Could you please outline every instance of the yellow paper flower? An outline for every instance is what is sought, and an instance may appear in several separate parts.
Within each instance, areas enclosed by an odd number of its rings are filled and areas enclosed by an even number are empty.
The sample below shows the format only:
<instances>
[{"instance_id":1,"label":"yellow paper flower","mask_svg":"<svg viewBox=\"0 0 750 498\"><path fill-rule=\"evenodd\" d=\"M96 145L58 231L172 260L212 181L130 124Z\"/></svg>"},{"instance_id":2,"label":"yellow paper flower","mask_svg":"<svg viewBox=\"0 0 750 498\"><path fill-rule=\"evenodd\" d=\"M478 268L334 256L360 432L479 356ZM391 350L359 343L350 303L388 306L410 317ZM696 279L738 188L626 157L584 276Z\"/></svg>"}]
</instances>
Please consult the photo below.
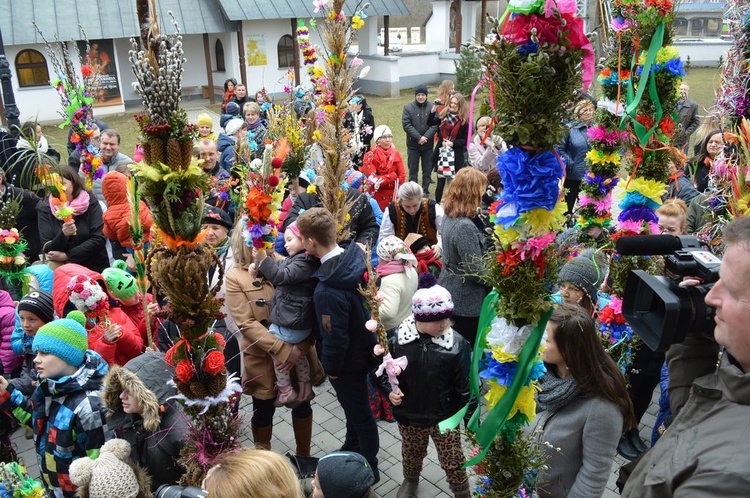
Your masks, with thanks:
<instances>
[{"instance_id":1,"label":"yellow paper flower","mask_svg":"<svg viewBox=\"0 0 750 498\"><path fill-rule=\"evenodd\" d=\"M353 29L357 30L363 27L364 25L364 20L358 15L354 15L351 19L351 24Z\"/></svg>"},{"instance_id":2,"label":"yellow paper flower","mask_svg":"<svg viewBox=\"0 0 750 498\"><path fill-rule=\"evenodd\" d=\"M485 394L485 398L487 401L487 407L490 411L500 400L505 393L507 389L505 385L501 385L494 381L489 382L491 385L489 391Z\"/></svg>"},{"instance_id":3,"label":"yellow paper flower","mask_svg":"<svg viewBox=\"0 0 750 498\"><path fill-rule=\"evenodd\" d=\"M310 194L314 194L317 193L317 189L315 185L309 185L306 190L306 193Z\"/></svg>"},{"instance_id":4,"label":"yellow paper flower","mask_svg":"<svg viewBox=\"0 0 750 498\"><path fill-rule=\"evenodd\" d=\"M26 263L26 259L23 255L19 255L15 257L14 262L15 264L19 266L24 264Z\"/></svg>"},{"instance_id":5,"label":"yellow paper flower","mask_svg":"<svg viewBox=\"0 0 750 498\"><path fill-rule=\"evenodd\" d=\"M510 413L508 418L512 418L517 412L520 412L530 420L534 419L536 412L535 393L537 389L535 385L522 387Z\"/></svg>"},{"instance_id":6,"label":"yellow paper flower","mask_svg":"<svg viewBox=\"0 0 750 498\"><path fill-rule=\"evenodd\" d=\"M679 52L676 47L672 46L668 46L662 48L658 50L656 57L656 63L662 64L671 60L679 57Z\"/></svg>"},{"instance_id":7,"label":"yellow paper flower","mask_svg":"<svg viewBox=\"0 0 750 498\"><path fill-rule=\"evenodd\" d=\"M551 212L543 208L538 208L523 214L521 217L523 223L530 227L529 232L530 235L543 235L550 231L556 231L561 230L565 222L565 212L567 207L564 201L559 201Z\"/></svg>"},{"instance_id":8,"label":"yellow paper flower","mask_svg":"<svg viewBox=\"0 0 750 498\"><path fill-rule=\"evenodd\" d=\"M614 151L608 154L596 149L592 149L586 154L586 158L593 164L611 163L619 164L620 160L620 156L618 152Z\"/></svg>"},{"instance_id":9,"label":"yellow paper flower","mask_svg":"<svg viewBox=\"0 0 750 498\"><path fill-rule=\"evenodd\" d=\"M511 227L506 230L500 225L495 225L494 231L499 241L503 247L505 247L520 238L520 234L515 228Z\"/></svg>"},{"instance_id":10,"label":"yellow paper flower","mask_svg":"<svg viewBox=\"0 0 750 498\"><path fill-rule=\"evenodd\" d=\"M316 129L313 133L312 138L315 142L319 141L322 139L322 135L320 131Z\"/></svg>"},{"instance_id":11,"label":"yellow paper flower","mask_svg":"<svg viewBox=\"0 0 750 498\"><path fill-rule=\"evenodd\" d=\"M315 65L313 68L313 72L312 76L317 79L318 78L322 77L324 73L324 69L323 67L319 65Z\"/></svg>"},{"instance_id":12,"label":"yellow paper flower","mask_svg":"<svg viewBox=\"0 0 750 498\"><path fill-rule=\"evenodd\" d=\"M749 210L750 206L750 194L746 194L737 200L737 207L740 214L744 215L748 215L750 214Z\"/></svg>"},{"instance_id":13,"label":"yellow paper flower","mask_svg":"<svg viewBox=\"0 0 750 498\"><path fill-rule=\"evenodd\" d=\"M666 191L666 187L664 183L652 180L641 178L632 178L626 188L626 192L637 192L658 204L662 204L661 199Z\"/></svg>"},{"instance_id":14,"label":"yellow paper flower","mask_svg":"<svg viewBox=\"0 0 750 498\"><path fill-rule=\"evenodd\" d=\"M503 351L503 344L492 349L492 357L497 361L501 363L511 362L519 360L517 356Z\"/></svg>"}]
</instances>

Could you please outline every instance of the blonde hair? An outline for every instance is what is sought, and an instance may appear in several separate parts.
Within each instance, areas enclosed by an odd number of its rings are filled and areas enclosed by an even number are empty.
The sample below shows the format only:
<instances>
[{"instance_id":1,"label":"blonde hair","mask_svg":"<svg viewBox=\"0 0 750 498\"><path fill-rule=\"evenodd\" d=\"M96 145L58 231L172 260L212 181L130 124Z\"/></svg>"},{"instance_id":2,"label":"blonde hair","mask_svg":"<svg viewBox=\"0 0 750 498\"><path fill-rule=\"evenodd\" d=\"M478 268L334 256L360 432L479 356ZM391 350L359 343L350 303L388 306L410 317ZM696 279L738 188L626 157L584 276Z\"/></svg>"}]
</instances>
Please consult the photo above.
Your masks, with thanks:
<instances>
[{"instance_id":1,"label":"blonde hair","mask_svg":"<svg viewBox=\"0 0 750 498\"><path fill-rule=\"evenodd\" d=\"M261 109L259 105L255 102L246 102L243 107L243 116L245 116L248 112L259 115L261 113Z\"/></svg>"},{"instance_id":2,"label":"blonde hair","mask_svg":"<svg viewBox=\"0 0 750 498\"><path fill-rule=\"evenodd\" d=\"M721 128L721 121L719 117L712 114L707 114L702 120L700 125L696 129L692 137L694 141L694 144L700 145L717 130Z\"/></svg>"},{"instance_id":3,"label":"blonde hair","mask_svg":"<svg viewBox=\"0 0 750 498\"><path fill-rule=\"evenodd\" d=\"M468 120L469 108L465 98L460 92L455 92L451 94L445 106L442 110L440 114L440 118L444 118L448 113L450 109L450 102L453 98L457 99L458 109L456 114L459 118L461 124L465 124Z\"/></svg>"},{"instance_id":4,"label":"blonde hair","mask_svg":"<svg viewBox=\"0 0 750 498\"><path fill-rule=\"evenodd\" d=\"M590 106L595 109L595 105L588 99L583 99L578 101L575 106L573 110L573 114L576 119L580 119L581 112L586 108Z\"/></svg>"},{"instance_id":5,"label":"blonde hair","mask_svg":"<svg viewBox=\"0 0 750 498\"><path fill-rule=\"evenodd\" d=\"M445 101L452 93L455 86L454 82L451 80L443 80L440 84L437 89L437 97Z\"/></svg>"},{"instance_id":6,"label":"blonde hair","mask_svg":"<svg viewBox=\"0 0 750 498\"><path fill-rule=\"evenodd\" d=\"M492 119L490 116L483 116L478 119L476 123L476 127L477 129L481 126L483 125L490 126Z\"/></svg>"},{"instance_id":7,"label":"blonde hair","mask_svg":"<svg viewBox=\"0 0 750 498\"><path fill-rule=\"evenodd\" d=\"M460 217L466 217L473 218L477 213L477 209L481 203L482 197L487 187L488 183L487 177L480 171L474 168L467 167L460 170L456 175L453 181L449 184L445 195L444 204L444 209L445 215L453 218Z\"/></svg>"},{"instance_id":8,"label":"blonde hair","mask_svg":"<svg viewBox=\"0 0 750 498\"><path fill-rule=\"evenodd\" d=\"M655 212L657 216L665 216L674 217L680 219L680 224L683 234L687 229L687 215L688 207L684 201L678 198L670 198L665 201L663 205L658 208Z\"/></svg>"},{"instance_id":9,"label":"blonde hair","mask_svg":"<svg viewBox=\"0 0 750 498\"><path fill-rule=\"evenodd\" d=\"M244 234L244 217L240 217L237 221L231 236L230 243L234 259L234 265L246 270L254 261L251 248L247 246Z\"/></svg>"},{"instance_id":10,"label":"blonde hair","mask_svg":"<svg viewBox=\"0 0 750 498\"><path fill-rule=\"evenodd\" d=\"M205 482L208 498L264 498L268 497L281 498L303 498L302 492L298 478L287 459L278 454L268 450L244 449L224 458L217 467L212 468L209 478Z\"/></svg>"},{"instance_id":11,"label":"blonde hair","mask_svg":"<svg viewBox=\"0 0 750 498\"><path fill-rule=\"evenodd\" d=\"M306 115L304 124L305 128L305 135L306 145L309 146L313 144L314 142L313 136L318 127L318 114L315 109L311 109Z\"/></svg>"}]
</instances>

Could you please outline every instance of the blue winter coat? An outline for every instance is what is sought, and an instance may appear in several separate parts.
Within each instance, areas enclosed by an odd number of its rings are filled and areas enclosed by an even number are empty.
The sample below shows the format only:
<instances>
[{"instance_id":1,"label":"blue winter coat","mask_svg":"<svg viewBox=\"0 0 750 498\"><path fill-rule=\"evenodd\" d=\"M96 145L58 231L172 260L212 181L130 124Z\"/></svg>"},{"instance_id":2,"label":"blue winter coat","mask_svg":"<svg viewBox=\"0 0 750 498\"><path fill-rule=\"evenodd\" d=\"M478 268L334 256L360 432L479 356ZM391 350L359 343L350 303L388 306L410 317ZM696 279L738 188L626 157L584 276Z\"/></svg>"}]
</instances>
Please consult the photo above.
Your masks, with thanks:
<instances>
[{"instance_id":1,"label":"blue winter coat","mask_svg":"<svg viewBox=\"0 0 750 498\"><path fill-rule=\"evenodd\" d=\"M235 162L235 146L236 142L234 138L224 133L220 133L217 142L217 149L220 154L219 164L221 168L228 172L230 172Z\"/></svg>"},{"instance_id":2,"label":"blue winter coat","mask_svg":"<svg viewBox=\"0 0 750 498\"><path fill-rule=\"evenodd\" d=\"M564 137L563 142L558 148L559 152L566 164L566 179L580 181L583 177L587 169L585 161L585 157L589 149L589 145L587 135L587 126L578 120L569 125L570 129L568 134Z\"/></svg>"},{"instance_id":3,"label":"blue winter coat","mask_svg":"<svg viewBox=\"0 0 750 498\"><path fill-rule=\"evenodd\" d=\"M365 324L371 317L363 298L358 291L358 286L364 283L363 275L367 269L361 248L356 243L350 243L345 252L325 262L314 275L319 281L314 293L313 299L321 337L321 362L328 374L334 376L350 373L360 373L368 370L371 354L376 341L375 335L365 328Z\"/></svg>"}]
</instances>

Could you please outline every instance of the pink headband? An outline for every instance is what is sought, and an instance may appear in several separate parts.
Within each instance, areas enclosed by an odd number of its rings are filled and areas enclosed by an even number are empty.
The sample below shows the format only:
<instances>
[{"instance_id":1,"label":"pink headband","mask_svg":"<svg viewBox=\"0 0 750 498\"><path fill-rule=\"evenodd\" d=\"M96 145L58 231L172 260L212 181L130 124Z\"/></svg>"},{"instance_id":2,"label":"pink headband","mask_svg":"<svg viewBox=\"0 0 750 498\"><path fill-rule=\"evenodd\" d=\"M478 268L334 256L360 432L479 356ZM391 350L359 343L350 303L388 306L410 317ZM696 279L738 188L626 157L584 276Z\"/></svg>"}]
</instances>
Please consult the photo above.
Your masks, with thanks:
<instances>
[{"instance_id":1,"label":"pink headband","mask_svg":"<svg viewBox=\"0 0 750 498\"><path fill-rule=\"evenodd\" d=\"M298 226L297 228L296 222L292 222L287 228L287 229L291 230L294 235L299 238L302 238Z\"/></svg>"}]
</instances>

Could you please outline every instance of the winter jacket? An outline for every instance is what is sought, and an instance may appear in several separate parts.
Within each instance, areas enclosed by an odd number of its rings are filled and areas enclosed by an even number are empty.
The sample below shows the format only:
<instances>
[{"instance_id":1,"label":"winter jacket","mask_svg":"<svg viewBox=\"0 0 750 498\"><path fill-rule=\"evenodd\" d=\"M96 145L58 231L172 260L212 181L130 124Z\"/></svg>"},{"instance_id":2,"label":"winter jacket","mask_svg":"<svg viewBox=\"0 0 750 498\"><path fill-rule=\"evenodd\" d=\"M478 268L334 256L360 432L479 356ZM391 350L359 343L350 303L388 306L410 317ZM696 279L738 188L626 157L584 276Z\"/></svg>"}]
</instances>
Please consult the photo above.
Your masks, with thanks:
<instances>
[{"instance_id":1,"label":"winter jacket","mask_svg":"<svg viewBox=\"0 0 750 498\"><path fill-rule=\"evenodd\" d=\"M449 291L454 303L454 314L463 317L472 317L479 316L483 301L489 289L482 282L479 277L485 270L482 259L486 244L486 238L484 234L472 219L461 217L457 218L445 217L442 226L442 243L443 251L442 255L443 265L439 278L438 283Z\"/></svg>"},{"instance_id":2,"label":"winter jacket","mask_svg":"<svg viewBox=\"0 0 750 498\"><path fill-rule=\"evenodd\" d=\"M569 125L569 131L564 138L562 144L557 147L559 153L562 157L566 165L566 179L577 181L581 181L587 169L585 161L585 157L589 150L589 146L587 134L587 125L579 121L575 121Z\"/></svg>"},{"instance_id":3,"label":"winter jacket","mask_svg":"<svg viewBox=\"0 0 750 498\"><path fill-rule=\"evenodd\" d=\"M40 242L45 252L56 251L65 252L68 258L68 262L78 264L90 269L95 272L100 272L109 266L109 262L106 249L106 238L103 232L102 210L96 198L90 194L88 210L74 218L77 233L69 238L62 234L62 222L53 215L48 200L41 200L37 207Z\"/></svg>"},{"instance_id":4,"label":"winter jacket","mask_svg":"<svg viewBox=\"0 0 750 498\"><path fill-rule=\"evenodd\" d=\"M685 175L683 171L679 171L669 179L667 186L667 193L662 197L662 201L672 198L677 198L683 200L687 206L690 206L691 201L700 194L691 181Z\"/></svg>"},{"instance_id":5,"label":"winter jacket","mask_svg":"<svg viewBox=\"0 0 750 498\"><path fill-rule=\"evenodd\" d=\"M408 365L398 377L400 390L405 394L400 406L393 406L393 414L398 422L405 425L421 427L431 427L454 414L469 401L469 374L471 359L471 347L467 340L451 329L441 336L435 337L419 333L416 328L414 317L410 316L400 326L396 335L389 340L389 348L393 358L408 357Z\"/></svg>"},{"instance_id":6,"label":"winter jacket","mask_svg":"<svg viewBox=\"0 0 750 498\"><path fill-rule=\"evenodd\" d=\"M495 147L492 137L488 137L484 144L481 143L482 137L477 134L473 138L468 150L469 164L486 174L497 167L497 157L507 151L507 146L503 143L501 147Z\"/></svg>"},{"instance_id":7,"label":"winter jacket","mask_svg":"<svg viewBox=\"0 0 750 498\"><path fill-rule=\"evenodd\" d=\"M243 392L261 400L267 400L276 398L275 384L276 380L272 355L280 362L285 362L294 347L301 347L311 367L311 379L314 384L320 383L325 375L319 360L314 343L315 339L312 334L305 342L295 345L291 345L277 338L268 331L270 307L274 287L267 280L253 279L245 267L234 266L225 277L226 293L226 304L241 333L240 346L243 362Z\"/></svg>"},{"instance_id":8,"label":"winter jacket","mask_svg":"<svg viewBox=\"0 0 750 498\"><path fill-rule=\"evenodd\" d=\"M319 281L314 294L315 310L321 336L321 363L329 375L336 376L347 373L359 373L368 370L372 351L376 341L375 335L365 328L365 322L371 318L357 287L364 284L363 274L366 270L366 264L360 246L351 242L343 253L326 261L314 275Z\"/></svg>"},{"instance_id":9,"label":"winter jacket","mask_svg":"<svg viewBox=\"0 0 750 498\"><path fill-rule=\"evenodd\" d=\"M700 125L700 117L698 114L698 103L686 98L682 101L678 101L677 105L678 117L678 122L680 126L673 140L674 146L681 149L688 144L690 137Z\"/></svg>"},{"instance_id":10,"label":"winter jacket","mask_svg":"<svg viewBox=\"0 0 750 498\"><path fill-rule=\"evenodd\" d=\"M0 361L3 365L5 374L10 376L11 372L22 366L22 356L14 351L12 347L12 336L14 331L15 319L15 305L11 296L7 291L0 291Z\"/></svg>"},{"instance_id":11,"label":"winter jacket","mask_svg":"<svg viewBox=\"0 0 750 498\"><path fill-rule=\"evenodd\" d=\"M391 150L387 152L378 146L369 151L365 154L361 171L367 178L372 177L380 181L376 189L374 185L369 185L368 193L376 200L382 211L393 201L397 186L405 183L405 170L403 160L397 149L392 145ZM386 154L393 154L390 157Z\"/></svg>"},{"instance_id":12,"label":"winter jacket","mask_svg":"<svg viewBox=\"0 0 750 498\"><path fill-rule=\"evenodd\" d=\"M438 138L433 155L433 167L437 169L437 163L440 149L443 145L444 140L452 138L454 155L455 172L457 172L462 168L467 165L467 147L469 142L468 131L468 123L459 124L459 123L454 124L459 128L456 132L451 132L451 136L447 136L445 132L439 128L442 121L437 112L430 114L429 123L434 126L438 126Z\"/></svg>"},{"instance_id":13,"label":"winter jacket","mask_svg":"<svg viewBox=\"0 0 750 498\"><path fill-rule=\"evenodd\" d=\"M350 188L347 192L348 199L353 202L350 209L350 221L349 226L350 238L366 246L368 243L374 246L378 238L379 226L376 220L367 197L360 192ZM301 213L313 207L322 207L322 203L318 194L313 194L303 193L298 195L296 200L291 209L284 222L283 227L285 231L291 223L294 222Z\"/></svg>"},{"instance_id":14,"label":"winter jacket","mask_svg":"<svg viewBox=\"0 0 750 498\"><path fill-rule=\"evenodd\" d=\"M693 234L701 230L706 223L707 208L706 207L708 198L706 194L700 194L692 200L688 206L687 219L687 233Z\"/></svg>"},{"instance_id":15,"label":"winter jacket","mask_svg":"<svg viewBox=\"0 0 750 498\"><path fill-rule=\"evenodd\" d=\"M33 430L38 464L45 485L53 497L76 497L76 486L70 481L68 470L72 461L87 456L94 459L98 456L100 447L104 444L107 432L105 413L100 396L103 379L108 370L107 362L96 353L90 350L85 353L84 365L74 374L55 380L43 378L31 397L26 397L11 384L6 391L8 395L0 395L0 409L9 410L18 421Z\"/></svg>"},{"instance_id":16,"label":"winter jacket","mask_svg":"<svg viewBox=\"0 0 750 498\"><path fill-rule=\"evenodd\" d=\"M219 162L220 167L229 173L235 164L235 146L236 142L235 138L224 133L220 133L217 142L217 149L220 155Z\"/></svg>"},{"instance_id":17,"label":"winter jacket","mask_svg":"<svg viewBox=\"0 0 750 498\"><path fill-rule=\"evenodd\" d=\"M715 372L698 378L693 382L688 401L676 415L672 423L654 447L642 458L625 485L622 496L628 498L649 498L669 496L698 498L724 496L747 496L750 485L747 469L750 465L750 454L746 450L750 444L750 373L744 373L726 351ZM682 366L682 362L691 360L687 354L672 359ZM673 364L668 366L672 376Z\"/></svg>"},{"instance_id":18,"label":"winter jacket","mask_svg":"<svg viewBox=\"0 0 750 498\"><path fill-rule=\"evenodd\" d=\"M103 337L104 329L104 323L94 324L89 319L86 326L89 348L97 352L110 364L124 365L131 359L141 354L143 350L143 342L137 328L130 319L121 309L118 301L110 297L109 319L112 323L120 325L123 334L113 343L106 342ZM65 264L55 270L52 296L56 314L61 317L66 316L70 310L75 309L73 305L69 303L69 295L65 288L73 276L84 275L99 283L106 290L103 276L79 265L71 264Z\"/></svg>"},{"instance_id":19,"label":"winter jacket","mask_svg":"<svg viewBox=\"0 0 750 498\"><path fill-rule=\"evenodd\" d=\"M539 441L549 443L553 448L540 444L540 448L549 459L539 474L539 496L544 498L571 497L584 497L588 498L601 497L605 491L617 445L623 429L623 414L616 404L594 396L583 394L573 399L561 408L554 412L545 411L538 414L531 426L540 428Z\"/></svg>"},{"instance_id":20,"label":"winter jacket","mask_svg":"<svg viewBox=\"0 0 750 498\"><path fill-rule=\"evenodd\" d=\"M104 380L103 403L109 410L108 419L109 437L125 439L131 446L131 459L148 471L152 479L152 491L164 484L176 484L184 472L178 461L180 452L188 435L188 422L181 405L178 401L168 399L177 394L176 388L168 383L175 375L175 370L166 363L164 354L160 352L147 352L131 360L124 366L113 366ZM124 413L120 394L125 391L140 402L142 411L141 415Z\"/></svg>"},{"instance_id":21,"label":"winter jacket","mask_svg":"<svg viewBox=\"0 0 750 498\"><path fill-rule=\"evenodd\" d=\"M685 173L694 184L697 190L702 193L706 192L708 189L709 177L712 163L709 158L703 158L699 156L691 159L691 161L682 169Z\"/></svg>"},{"instance_id":22,"label":"winter jacket","mask_svg":"<svg viewBox=\"0 0 750 498\"><path fill-rule=\"evenodd\" d=\"M414 294L417 290L417 284L418 284L416 271L412 271L410 276L406 272L394 273L381 277L379 292L384 296L379 307L379 317L386 330L390 330L398 326L412 314L411 301Z\"/></svg>"},{"instance_id":23,"label":"winter jacket","mask_svg":"<svg viewBox=\"0 0 750 498\"><path fill-rule=\"evenodd\" d=\"M104 176L102 183L102 193L108 206L107 210L102 214L103 224L103 232L106 237L119 243L122 247L132 249L132 241L129 229L129 223L131 212L127 196L128 180L126 176L116 171L112 171ZM140 201L139 219L144 233L144 242L150 242L150 233L153 222L150 210L144 201Z\"/></svg>"},{"instance_id":24,"label":"winter jacket","mask_svg":"<svg viewBox=\"0 0 750 498\"><path fill-rule=\"evenodd\" d=\"M12 185L6 182L4 186L5 190L0 196L4 203L11 199L18 199L20 205L20 209L15 222L15 226L27 242L27 248L24 252L30 264L38 260L41 252L41 246L39 238L39 234L37 208L40 198L32 192Z\"/></svg>"},{"instance_id":25,"label":"winter jacket","mask_svg":"<svg viewBox=\"0 0 750 498\"><path fill-rule=\"evenodd\" d=\"M270 319L272 324L297 330L310 330L315 316L312 297L317 282L311 277L320 267L320 260L303 251L283 260L277 261L270 257L265 258L260 264L259 270L261 274L273 284L275 288L272 301Z\"/></svg>"},{"instance_id":26,"label":"winter jacket","mask_svg":"<svg viewBox=\"0 0 750 498\"><path fill-rule=\"evenodd\" d=\"M402 113L402 127L406 134L406 144L408 149L425 150L431 149L433 145L433 138L439 127L435 124L429 124L431 104L425 101L422 105L415 100L404 105ZM426 137L427 141L423 144L418 143L422 137Z\"/></svg>"},{"instance_id":27,"label":"winter jacket","mask_svg":"<svg viewBox=\"0 0 750 498\"><path fill-rule=\"evenodd\" d=\"M128 306L123 303L120 303L120 308L136 327L142 339L144 346L148 346L148 338L143 303L142 299L135 304ZM155 316L151 316L151 321L150 325L152 336L156 342L156 338L158 326L158 321ZM150 304L154 301L153 295L149 293L147 295L147 303Z\"/></svg>"}]
</instances>

